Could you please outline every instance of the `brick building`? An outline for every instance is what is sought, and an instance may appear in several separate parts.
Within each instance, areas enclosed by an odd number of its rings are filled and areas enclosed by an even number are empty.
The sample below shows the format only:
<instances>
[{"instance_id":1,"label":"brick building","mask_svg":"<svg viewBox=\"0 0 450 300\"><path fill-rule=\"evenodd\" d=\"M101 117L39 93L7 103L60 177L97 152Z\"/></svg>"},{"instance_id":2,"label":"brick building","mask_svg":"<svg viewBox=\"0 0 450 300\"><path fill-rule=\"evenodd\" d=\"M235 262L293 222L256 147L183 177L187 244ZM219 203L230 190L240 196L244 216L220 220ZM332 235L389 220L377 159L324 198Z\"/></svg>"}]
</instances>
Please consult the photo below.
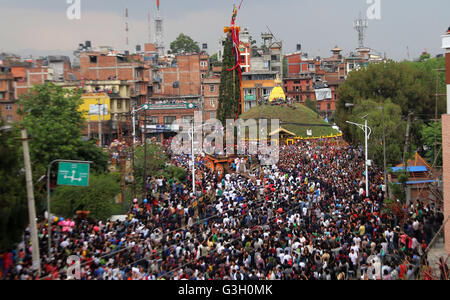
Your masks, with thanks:
<instances>
[{"instance_id":1,"label":"brick building","mask_svg":"<svg viewBox=\"0 0 450 300\"><path fill-rule=\"evenodd\" d=\"M160 88L153 91L153 95L149 99L149 103L151 108L147 113L147 122L146 133L147 137L155 137L158 141L162 141L174 136L177 129L170 125L176 120L181 121L189 121L194 119L195 112L204 111L203 117L208 119L212 116L215 117L215 113L217 108L220 79L214 78L208 78L210 70L209 59L209 55L202 53L188 53L175 56L171 61L167 61L168 66L159 68L157 72L158 83ZM145 129L143 118L143 113L140 114L141 128Z\"/></svg>"},{"instance_id":2,"label":"brick building","mask_svg":"<svg viewBox=\"0 0 450 300\"><path fill-rule=\"evenodd\" d=\"M209 56L206 54L186 54L182 55L177 55L169 68L162 68L158 71L161 77L161 91L153 93L158 97L163 96L168 96L172 97L176 96L195 95L201 95L202 81L207 77L209 70Z\"/></svg>"},{"instance_id":3,"label":"brick building","mask_svg":"<svg viewBox=\"0 0 450 300\"><path fill-rule=\"evenodd\" d=\"M343 50L337 46L331 49L332 55L327 58L318 57L311 59L306 54L299 51L291 54L285 55L286 69L286 73L283 81L286 94L288 98L298 102L303 103L308 99L316 102L316 110L324 117L330 118L336 110L336 103L338 100L338 86L344 82L351 71L359 69L373 63L382 62L386 60L379 56L371 53L371 49L365 48L358 49L346 57L341 54Z\"/></svg>"},{"instance_id":4,"label":"brick building","mask_svg":"<svg viewBox=\"0 0 450 300\"><path fill-rule=\"evenodd\" d=\"M16 59L3 58L0 67L0 109L2 118L8 123L20 121L20 117L17 113L19 96L26 94L35 84L44 84L45 82L53 80L53 69L43 65L40 61L27 60L23 61Z\"/></svg>"},{"instance_id":5,"label":"brick building","mask_svg":"<svg viewBox=\"0 0 450 300\"><path fill-rule=\"evenodd\" d=\"M8 124L18 119L17 110L17 106L14 94L15 94L14 83L14 78L11 71L11 68L1 65L0 66L0 117L4 119Z\"/></svg>"},{"instance_id":6,"label":"brick building","mask_svg":"<svg viewBox=\"0 0 450 300\"><path fill-rule=\"evenodd\" d=\"M204 98L203 103L203 120L216 119L216 112L218 108L219 93L220 85L220 80L219 76L214 78L207 78L203 80L203 94Z\"/></svg>"},{"instance_id":7,"label":"brick building","mask_svg":"<svg viewBox=\"0 0 450 300\"><path fill-rule=\"evenodd\" d=\"M134 60L130 57L113 51L89 51L80 54L80 76L82 81L112 81L117 80L126 81L130 86L130 92L132 100L132 106L146 103L149 95L149 84L152 74L150 67L139 60Z\"/></svg>"}]
</instances>

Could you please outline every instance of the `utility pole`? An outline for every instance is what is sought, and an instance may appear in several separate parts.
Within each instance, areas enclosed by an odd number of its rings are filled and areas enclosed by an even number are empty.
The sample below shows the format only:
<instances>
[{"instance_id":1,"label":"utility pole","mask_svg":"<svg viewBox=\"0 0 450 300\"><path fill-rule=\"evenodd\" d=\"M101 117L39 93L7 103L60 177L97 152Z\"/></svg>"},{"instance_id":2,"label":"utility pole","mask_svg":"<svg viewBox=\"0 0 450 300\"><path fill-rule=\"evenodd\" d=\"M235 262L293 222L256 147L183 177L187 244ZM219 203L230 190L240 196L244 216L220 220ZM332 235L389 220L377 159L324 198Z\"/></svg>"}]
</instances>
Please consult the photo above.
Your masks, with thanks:
<instances>
[{"instance_id":1,"label":"utility pole","mask_svg":"<svg viewBox=\"0 0 450 300\"><path fill-rule=\"evenodd\" d=\"M406 166L407 161L406 157L409 147L409 137L410 133L411 117L413 114L411 111L408 115L407 126L405 140L405 144L403 158L403 165L406 173L407 169L407 164Z\"/></svg>"},{"instance_id":2,"label":"utility pole","mask_svg":"<svg viewBox=\"0 0 450 300\"><path fill-rule=\"evenodd\" d=\"M142 199L145 199L146 195L146 191L147 175L147 139L146 135L147 127L147 110L145 110L144 129L143 136L144 134L144 165L143 188Z\"/></svg>"},{"instance_id":3,"label":"utility pole","mask_svg":"<svg viewBox=\"0 0 450 300\"><path fill-rule=\"evenodd\" d=\"M102 147L103 145L102 136L102 132L101 115L102 115L101 108L100 99L98 99L98 109L99 107L98 114L98 126L99 142L99 146Z\"/></svg>"},{"instance_id":4,"label":"utility pole","mask_svg":"<svg viewBox=\"0 0 450 300\"><path fill-rule=\"evenodd\" d=\"M90 114L88 114L88 140L90 140L91 136L91 129L90 118Z\"/></svg>"},{"instance_id":5,"label":"utility pole","mask_svg":"<svg viewBox=\"0 0 450 300\"><path fill-rule=\"evenodd\" d=\"M368 125L367 117L369 115L365 115L367 116L362 117L365 121L364 125L348 121L346 121L346 123L351 124L357 126L364 131L365 137L365 159L366 187L366 196L368 199L369 195L369 179L368 168L369 164L368 155L368 141L372 132L372 130ZM373 204L372 206L372 213L373 211Z\"/></svg>"},{"instance_id":6,"label":"utility pole","mask_svg":"<svg viewBox=\"0 0 450 300\"><path fill-rule=\"evenodd\" d=\"M192 163L192 184L194 197L196 197L196 193L195 176L195 161L194 144L194 120L192 123L192 128L191 145Z\"/></svg>"},{"instance_id":7,"label":"utility pole","mask_svg":"<svg viewBox=\"0 0 450 300\"><path fill-rule=\"evenodd\" d=\"M369 195L369 184L368 165L368 132L367 128L368 126L368 122L366 118L365 120L365 131L364 129L365 135L365 164L366 182L366 196L368 199Z\"/></svg>"},{"instance_id":8,"label":"utility pole","mask_svg":"<svg viewBox=\"0 0 450 300\"><path fill-rule=\"evenodd\" d=\"M25 170L26 180L27 197L28 201L28 207L30 227L30 233L32 248L32 264L33 270L37 270L40 276L41 271L40 266L39 239L38 241L36 217L35 203L33 187L32 174L27 133L26 129L23 127L21 130Z\"/></svg>"},{"instance_id":9,"label":"utility pole","mask_svg":"<svg viewBox=\"0 0 450 300\"><path fill-rule=\"evenodd\" d=\"M388 191L387 172L387 168L386 149L386 140L385 121L385 110L384 105L383 103L382 109L383 135L383 146L384 164L384 175L385 193L385 199L389 195Z\"/></svg>"}]
</instances>

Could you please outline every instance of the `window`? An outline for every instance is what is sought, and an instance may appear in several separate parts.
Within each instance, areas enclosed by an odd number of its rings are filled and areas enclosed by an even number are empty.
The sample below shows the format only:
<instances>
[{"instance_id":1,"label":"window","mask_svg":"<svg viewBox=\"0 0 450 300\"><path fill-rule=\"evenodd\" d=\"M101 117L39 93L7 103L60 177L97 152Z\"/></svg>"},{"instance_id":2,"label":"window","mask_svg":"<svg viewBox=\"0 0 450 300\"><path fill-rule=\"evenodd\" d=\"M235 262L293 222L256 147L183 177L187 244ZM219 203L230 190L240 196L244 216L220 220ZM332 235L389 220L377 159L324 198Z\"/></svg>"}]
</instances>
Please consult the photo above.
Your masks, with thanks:
<instances>
[{"instance_id":1,"label":"window","mask_svg":"<svg viewBox=\"0 0 450 300\"><path fill-rule=\"evenodd\" d=\"M97 56L89 56L90 62L91 63L97 63Z\"/></svg>"},{"instance_id":2,"label":"window","mask_svg":"<svg viewBox=\"0 0 450 300\"><path fill-rule=\"evenodd\" d=\"M118 109L122 109L122 101L121 100L117 100L117 103L116 101L117 104L116 103L117 108Z\"/></svg>"},{"instance_id":3,"label":"window","mask_svg":"<svg viewBox=\"0 0 450 300\"><path fill-rule=\"evenodd\" d=\"M214 92L215 90L215 85L210 85L210 92Z\"/></svg>"},{"instance_id":4,"label":"window","mask_svg":"<svg viewBox=\"0 0 450 300\"><path fill-rule=\"evenodd\" d=\"M211 99L210 102L211 107L215 107L216 106L215 102L216 103L214 99Z\"/></svg>"},{"instance_id":5,"label":"window","mask_svg":"<svg viewBox=\"0 0 450 300\"><path fill-rule=\"evenodd\" d=\"M174 122L176 121L176 116L165 116L164 119L164 124L169 125L170 125Z\"/></svg>"},{"instance_id":6,"label":"window","mask_svg":"<svg viewBox=\"0 0 450 300\"><path fill-rule=\"evenodd\" d=\"M7 123L11 123L12 121L12 116L11 115L7 115L6 118Z\"/></svg>"},{"instance_id":7,"label":"window","mask_svg":"<svg viewBox=\"0 0 450 300\"><path fill-rule=\"evenodd\" d=\"M318 103L316 107L318 112L319 111L321 110L321 105L319 104Z\"/></svg>"},{"instance_id":8,"label":"window","mask_svg":"<svg viewBox=\"0 0 450 300\"><path fill-rule=\"evenodd\" d=\"M331 110L331 105L329 102L327 105L327 110Z\"/></svg>"},{"instance_id":9,"label":"window","mask_svg":"<svg viewBox=\"0 0 450 300\"><path fill-rule=\"evenodd\" d=\"M216 112L210 112L210 119L215 119L216 117Z\"/></svg>"},{"instance_id":10,"label":"window","mask_svg":"<svg viewBox=\"0 0 450 300\"><path fill-rule=\"evenodd\" d=\"M186 116L182 116L182 122L185 123L189 123L189 124L193 123L193 116L191 115L184 115Z\"/></svg>"},{"instance_id":11,"label":"window","mask_svg":"<svg viewBox=\"0 0 450 300\"><path fill-rule=\"evenodd\" d=\"M294 80L294 84L300 84L300 80Z\"/></svg>"},{"instance_id":12,"label":"window","mask_svg":"<svg viewBox=\"0 0 450 300\"><path fill-rule=\"evenodd\" d=\"M0 99L4 99L4 93L0 93Z\"/></svg>"},{"instance_id":13,"label":"window","mask_svg":"<svg viewBox=\"0 0 450 300\"><path fill-rule=\"evenodd\" d=\"M204 78L206 77L204 73L202 73L201 76L202 79L206 79Z\"/></svg>"},{"instance_id":14,"label":"window","mask_svg":"<svg viewBox=\"0 0 450 300\"><path fill-rule=\"evenodd\" d=\"M207 67L207 61L201 61L200 64L201 67Z\"/></svg>"},{"instance_id":15,"label":"window","mask_svg":"<svg viewBox=\"0 0 450 300\"><path fill-rule=\"evenodd\" d=\"M152 117L148 117L147 121L147 125L154 125L159 124L159 117L157 116L150 116Z\"/></svg>"},{"instance_id":16,"label":"window","mask_svg":"<svg viewBox=\"0 0 450 300\"><path fill-rule=\"evenodd\" d=\"M12 104L5 104L5 109L6 111L10 111L14 108L12 108Z\"/></svg>"}]
</instances>

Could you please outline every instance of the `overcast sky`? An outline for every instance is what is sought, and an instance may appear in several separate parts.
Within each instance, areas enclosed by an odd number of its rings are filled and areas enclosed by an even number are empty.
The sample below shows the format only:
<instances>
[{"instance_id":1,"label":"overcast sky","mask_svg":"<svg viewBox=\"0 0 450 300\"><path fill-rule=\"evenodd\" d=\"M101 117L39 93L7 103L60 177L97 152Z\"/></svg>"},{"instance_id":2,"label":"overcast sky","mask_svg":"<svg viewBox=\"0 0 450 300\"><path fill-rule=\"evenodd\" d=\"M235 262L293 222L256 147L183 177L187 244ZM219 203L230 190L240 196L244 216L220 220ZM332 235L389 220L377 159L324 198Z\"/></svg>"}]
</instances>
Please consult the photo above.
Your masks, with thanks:
<instances>
[{"instance_id":1,"label":"overcast sky","mask_svg":"<svg viewBox=\"0 0 450 300\"><path fill-rule=\"evenodd\" d=\"M425 49L433 55L442 53L440 37L450 25L450 0L444 0L251 0L244 0L238 19L238 24L249 29L254 38L260 42L259 35L269 27L278 40L284 41L284 53L294 52L296 44L301 44L304 51L313 56L328 56L332 48L337 45L347 54L358 46L357 34L353 27L353 21L360 14L365 16L370 5L366 2L381 1L381 20L370 20L367 32L366 45L387 56L396 60L407 59L408 46L411 58L418 57ZM69 20L66 15L69 0L0 0L0 50L24 55L69 54L82 42L90 40L94 46L105 45L112 46L118 49L125 49L125 7L129 9L130 47L134 48L136 44L142 44L148 40L148 12L156 10L155 0L81 0L81 20ZM207 42L210 54L216 53L218 46L218 41L223 32L223 27L229 24L234 3L240 4L240 0L161 0L161 13L164 19L165 43L167 48L179 33L185 33L201 44Z\"/></svg>"}]
</instances>

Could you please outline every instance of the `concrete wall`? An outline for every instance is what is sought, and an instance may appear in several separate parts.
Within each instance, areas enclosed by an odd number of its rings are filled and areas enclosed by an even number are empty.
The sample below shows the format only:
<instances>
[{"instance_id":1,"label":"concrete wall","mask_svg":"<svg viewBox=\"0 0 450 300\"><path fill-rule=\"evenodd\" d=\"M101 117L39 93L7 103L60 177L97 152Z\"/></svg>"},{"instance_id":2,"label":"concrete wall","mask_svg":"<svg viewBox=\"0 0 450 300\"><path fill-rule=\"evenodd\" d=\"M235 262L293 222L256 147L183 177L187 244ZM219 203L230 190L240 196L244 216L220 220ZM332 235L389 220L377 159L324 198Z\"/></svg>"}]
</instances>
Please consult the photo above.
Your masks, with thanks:
<instances>
[{"instance_id":1,"label":"concrete wall","mask_svg":"<svg viewBox=\"0 0 450 300\"><path fill-rule=\"evenodd\" d=\"M450 214L450 154L450 116L449 114L443 115L442 119L443 125L443 166L444 172L443 171L444 194L444 221ZM446 250L450 255L450 222L447 222L445 229L445 236Z\"/></svg>"}]
</instances>

